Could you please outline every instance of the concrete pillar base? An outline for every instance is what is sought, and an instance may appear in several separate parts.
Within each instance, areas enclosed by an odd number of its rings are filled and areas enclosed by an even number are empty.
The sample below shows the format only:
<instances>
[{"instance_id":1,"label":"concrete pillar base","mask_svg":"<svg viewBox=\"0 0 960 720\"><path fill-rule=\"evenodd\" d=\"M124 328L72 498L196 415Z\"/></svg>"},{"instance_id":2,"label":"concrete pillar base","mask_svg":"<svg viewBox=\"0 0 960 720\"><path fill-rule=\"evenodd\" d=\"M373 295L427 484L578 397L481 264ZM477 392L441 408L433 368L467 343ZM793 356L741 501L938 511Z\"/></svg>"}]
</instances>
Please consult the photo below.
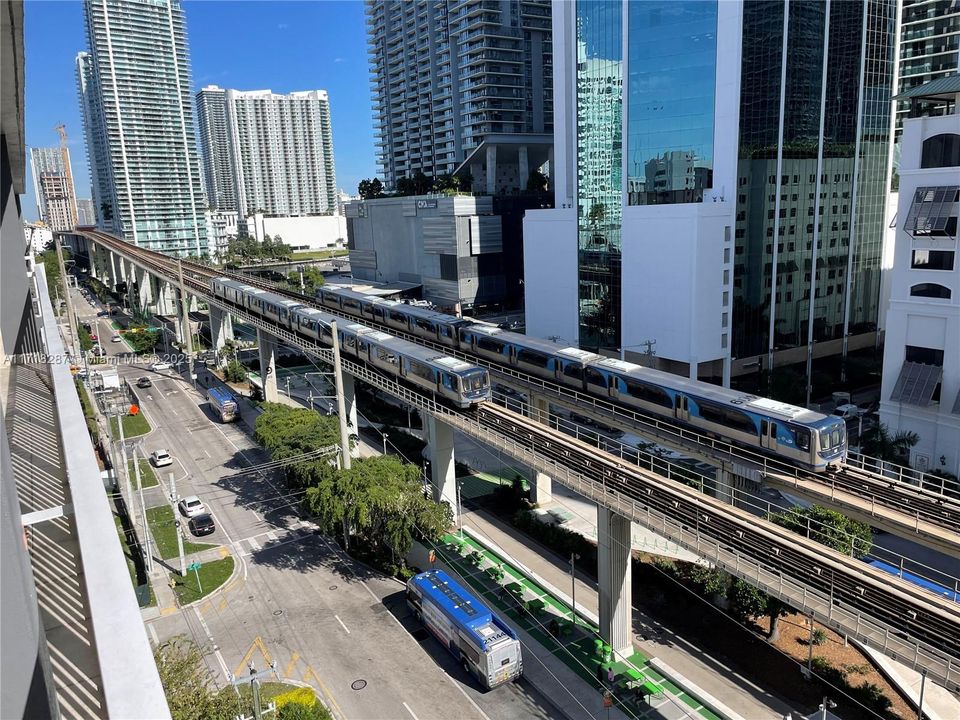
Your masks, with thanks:
<instances>
[{"instance_id":1,"label":"concrete pillar base","mask_svg":"<svg viewBox=\"0 0 960 720\"><path fill-rule=\"evenodd\" d=\"M631 523L629 519L603 507L598 507L598 563L600 635L616 653L625 657L632 654L631 555Z\"/></svg>"},{"instance_id":2,"label":"concrete pillar base","mask_svg":"<svg viewBox=\"0 0 960 720\"><path fill-rule=\"evenodd\" d=\"M552 477L540 472L535 472L533 476L533 480L531 488L531 501L538 505L543 505L552 501Z\"/></svg>"},{"instance_id":3,"label":"concrete pillar base","mask_svg":"<svg viewBox=\"0 0 960 720\"><path fill-rule=\"evenodd\" d=\"M232 341L234 338L232 320L231 314L212 305L209 308L209 319L211 334L211 339L214 351L220 351L228 341Z\"/></svg>"},{"instance_id":4,"label":"concrete pillar base","mask_svg":"<svg viewBox=\"0 0 960 720\"><path fill-rule=\"evenodd\" d=\"M452 426L437 419L433 416L424 413L424 427L431 464L431 478L434 500L438 502L446 502L450 505L455 523L458 519L458 507L456 485L454 447L454 434Z\"/></svg>"},{"instance_id":5,"label":"concrete pillar base","mask_svg":"<svg viewBox=\"0 0 960 720\"><path fill-rule=\"evenodd\" d=\"M260 329L257 329L257 337L259 350L260 372L263 388L264 400L270 402L279 402L276 373L276 339Z\"/></svg>"}]
</instances>

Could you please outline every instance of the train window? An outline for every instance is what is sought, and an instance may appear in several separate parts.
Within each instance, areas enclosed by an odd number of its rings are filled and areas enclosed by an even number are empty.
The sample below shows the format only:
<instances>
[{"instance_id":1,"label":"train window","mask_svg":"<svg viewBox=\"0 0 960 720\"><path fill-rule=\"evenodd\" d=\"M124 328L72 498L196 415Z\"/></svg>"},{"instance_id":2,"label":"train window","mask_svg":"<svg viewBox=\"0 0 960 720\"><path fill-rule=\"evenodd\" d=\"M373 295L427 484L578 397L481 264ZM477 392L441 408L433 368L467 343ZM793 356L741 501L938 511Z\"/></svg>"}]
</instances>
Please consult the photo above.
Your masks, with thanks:
<instances>
[{"instance_id":1,"label":"train window","mask_svg":"<svg viewBox=\"0 0 960 720\"><path fill-rule=\"evenodd\" d=\"M478 348L499 354L503 354L504 344L489 337L480 337L477 342Z\"/></svg>"},{"instance_id":2,"label":"train window","mask_svg":"<svg viewBox=\"0 0 960 720\"><path fill-rule=\"evenodd\" d=\"M726 417L726 425L731 428L746 433L756 435L757 429L755 424L748 415L738 410L728 409L725 411Z\"/></svg>"},{"instance_id":3,"label":"train window","mask_svg":"<svg viewBox=\"0 0 960 720\"><path fill-rule=\"evenodd\" d=\"M563 376L580 381L582 378L582 368L578 364L570 362L572 363L567 363L563 369Z\"/></svg>"},{"instance_id":4,"label":"train window","mask_svg":"<svg viewBox=\"0 0 960 720\"><path fill-rule=\"evenodd\" d=\"M444 372L442 375L442 382L445 387L454 392L458 392L456 377Z\"/></svg>"},{"instance_id":5,"label":"train window","mask_svg":"<svg viewBox=\"0 0 960 720\"><path fill-rule=\"evenodd\" d=\"M486 370L476 370L469 373L462 377L462 382L466 391L480 391L485 389L488 385L488 376Z\"/></svg>"},{"instance_id":6,"label":"train window","mask_svg":"<svg viewBox=\"0 0 960 720\"><path fill-rule=\"evenodd\" d=\"M595 369L589 367L585 369L587 383L593 385L607 388L607 377Z\"/></svg>"},{"instance_id":7,"label":"train window","mask_svg":"<svg viewBox=\"0 0 960 720\"><path fill-rule=\"evenodd\" d=\"M675 406L667 393L659 387L640 382L630 379L624 379L628 394L632 397L641 400L667 408L671 408ZM677 394L676 399L677 407L680 407L681 396Z\"/></svg>"},{"instance_id":8,"label":"train window","mask_svg":"<svg viewBox=\"0 0 960 720\"><path fill-rule=\"evenodd\" d=\"M408 367L409 372L430 382L434 382L434 371L428 366L417 361L411 360Z\"/></svg>"},{"instance_id":9,"label":"train window","mask_svg":"<svg viewBox=\"0 0 960 720\"><path fill-rule=\"evenodd\" d=\"M761 435L765 437L766 436L768 435L768 422L766 419L762 419L764 420L761 420Z\"/></svg>"},{"instance_id":10,"label":"train window","mask_svg":"<svg viewBox=\"0 0 960 720\"><path fill-rule=\"evenodd\" d=\"M778 427L776 423L771 423L770 428L770 436L771 438L776 439L778 434Z\"/></svg>"},{"instance_id":11,"label":"train window","mask_svg":"<svg viewBox=\"0 0 960 720\"><path fill-rule=\"evenodd\" d=\"M366 354L368 349L368 343L360 339L356 340L358 352L360 354Z\"/></svg>"},{"instance_id":12,"label":"train window","mask_svg":"<svg viewBox=\"0 0 960 720\"><path fill-rule=\"evenodd\" d=\"M320 333L324 337L328 338L332 338L332 333L331 328L325 325L320 325L319 322L317 326L321 328Z\"/></svg>"},{"instance_id":13,"label":"train window","mask_svg":"<svg viewBox=\"0 0 960 720\"><path fill-rule=\"evenodd\" d=\"M517 362L526 364L541 368L546 368L550 358L545 354L524 348L519 350L517 354Z\"/></svg>"},{"instance_id":14,"label":"train window","mask_svg":"<svg viewBox=\"0 0 960 720\"><path fill-rule=\"evenodd\" d=\"M832 447L831 443L830 430L821 430L820 433L820 439L821 451L827 451Z\"/></svg>"},{"instance_id":15,"label":"train window","mask_svg":"<svg viewBox=\"0 0 960 720\"><path fill-rule=\"evenodd\" d=\"M343 299L342 306L346 309L359 310L360 306L359 301L352 299Z\"/></svg>"},{"instance_id":16,"label":"train window","mask_svg":"<svg viewBox=\"0 0 960 720\"><path fill-rule=\"evenodd\" d=\"M453 335L451 327L446 325L440 325L439 330L440 328L440 336L447 338L452 338Z\"/></svg>"},{"instance_id":17,"label":"train window","mask_svg":"<svg viewBox=\"0 0 960 720\"><path fill-rule=\"evenodd\" d=\"M415 324L417 328L425 331L431 334L436 334L436 325L432 322L422 319L416 319Z\"/></svg>"},{"instance_id":18,"label":"train window","mask_svg":"<svg viewBox=\"0 0 960 720\"><path fill-rule=\"evenodd\" d=\"M346 336L344 339L344 345L349 348L356 348L356 338L352 336Z\"/></svg>"},{"instance_id":19,"label":"train window","mask_svg":"<svg viewBox=\"0 0 960 720\"><path fill-rule=\"evenodd\" d=\"M395 365L397 364L397 360L395 355L391 352L381 347L376 347L377 356L380 361L389 363Z\"/></svg>"},{"instance_id":20,"label":"train window","mask_svg":"<svg viewBox=\"0 0 960 720\"><path fill-rule=\"evenodd\" d=\"M790 429L794 437L795 443L798 448L806 451L810 449L810 442L811 438L809 430L805 428L795 427L791 427Z\"/></svg>"},{"instance_id":21,"label":"train window","mask_svg":"<svg viewBox=\"0 0 960 720\"><path fill-rule=\"evenodd\" d=\"M394 310L389 312L390 320L396 322L406 325L407 323L407 318L405 314L399 311Z\"/></svg>"}]
</instances>

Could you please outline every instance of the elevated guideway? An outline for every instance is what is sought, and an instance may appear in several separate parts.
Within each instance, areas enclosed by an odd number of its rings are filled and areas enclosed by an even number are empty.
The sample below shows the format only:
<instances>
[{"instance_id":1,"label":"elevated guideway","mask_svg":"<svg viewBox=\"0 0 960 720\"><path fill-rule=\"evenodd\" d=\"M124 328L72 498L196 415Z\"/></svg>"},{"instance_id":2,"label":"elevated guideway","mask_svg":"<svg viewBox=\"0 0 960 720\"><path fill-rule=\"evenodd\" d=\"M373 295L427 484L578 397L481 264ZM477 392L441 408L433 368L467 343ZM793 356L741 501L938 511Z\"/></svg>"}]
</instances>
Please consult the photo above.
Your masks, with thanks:
<instances>
[{"instance_id":1,"label":"elevated guideway","mask_svg":"<svg viewBox=\"0 0 960 720\"><path fill-rule=\"evenodd\" d=\"M747 477L779 487L803 498L845 512L874 526L953 556L960 556L960 501L949 496L922 490L901 472L894 479L872 471L869 459L859 458L861 467L845 466L841 472L824 474L809 473L759 453L744 449L665 420L613 404L606 400L561 386L447 347L364 320L364 324L382 329L390 334L454 355L488 368L500 384L506 384L527 394L530 412L542 414L553 403L605 424L612 425L657 441L682 453L702 457L729 477ZM184 276L204 280L225 274L249 283L308 303L314 301L263 280L187 262L180 264L168 256L138 248L105 233L94 231L79 234L121 255L140 268L178 283L181 267Z\"/></svg>"}]
</instances>

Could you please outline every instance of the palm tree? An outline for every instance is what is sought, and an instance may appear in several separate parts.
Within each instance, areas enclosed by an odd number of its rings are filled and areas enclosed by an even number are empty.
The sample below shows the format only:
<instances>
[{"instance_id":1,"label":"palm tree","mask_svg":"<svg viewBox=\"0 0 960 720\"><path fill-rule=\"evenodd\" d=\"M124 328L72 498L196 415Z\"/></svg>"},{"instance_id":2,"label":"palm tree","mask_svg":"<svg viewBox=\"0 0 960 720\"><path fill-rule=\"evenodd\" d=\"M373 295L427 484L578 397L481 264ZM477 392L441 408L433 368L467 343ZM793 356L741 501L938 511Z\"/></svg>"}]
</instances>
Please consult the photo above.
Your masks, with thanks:
<instances>
[{"instance_id":1,"label":"palm tree","mask_svg":"<svg viewBox=\"0 0 960 720\"><path fill-rule=\"evenodd\" d=\"M875 426L864 432L860 440L862 453L886 462L905 463L909 456L909 450L919 442L919 437L914 431L899 431L893 435L884 423L879 423Z\"/></svg>"}]
</instances>

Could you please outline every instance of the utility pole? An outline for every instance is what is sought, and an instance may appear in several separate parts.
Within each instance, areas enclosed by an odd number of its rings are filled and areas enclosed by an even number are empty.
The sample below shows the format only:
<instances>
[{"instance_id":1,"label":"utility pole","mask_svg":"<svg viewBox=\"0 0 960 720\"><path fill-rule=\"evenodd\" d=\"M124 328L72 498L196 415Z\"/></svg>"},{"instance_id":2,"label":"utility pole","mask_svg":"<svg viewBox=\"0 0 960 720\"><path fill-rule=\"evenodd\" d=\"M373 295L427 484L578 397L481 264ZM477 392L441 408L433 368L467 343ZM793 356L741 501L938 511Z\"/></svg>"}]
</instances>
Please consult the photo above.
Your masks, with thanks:
<instances>
[{"instance_id":1,"label":"utility pole","mask_svg":"<svg viewBox=\"0 0 960 720\"><path fill-rule=\"evenodd\" d=\"M126 496L124 499L124 504L132 527L136 527L135 509L135 505L129 470L125 445L125 440L123 424L123 415L116 415L119 433L121 456L122 470L125 481Z\"/></svg>"},{"instance_id":2,"label":"utility pole","mask_svg":"<svg viewBox=\"0 0 960 720\"><path fill-rule=\"evenodd\" d=\"M276 712L276 705L272 701L266 709L262 708L260 693L260 678L272 676L276 676L276 661L270 664L270 669L257 672L252 662L249 664L249 675L238 678L231 675L230 681L239 697L238 685L246 683L251 683L251 693L253 701L253 714L252 719L247 717L246 714L235 716L235 720L262 720L266 715Z\"/></svg>"},{"instance_id":3,"label":"utility pole","mask_svg":"<svg viewBox=\"0 0 960 720\"><path fill-rule=\"evenodd\" d=\"M170 498L176 530L180 563L180 576L185 578L186 572L186 568L182 530L177 508L177 499L175 480L173 473L169 473L170 489Z\"/></svg>"},{"instance_id":4,"label":"utility pole","mask_svg":"<svg viewBox=\"0 0 960 720\"><path fill-rule=\"evenodd\" d=\"M153 569L150 534L147 526L145 501L143 490L143 486L137 454L136 445L132 450L132 456L136 482L138 487L141 513L143 519L142 528L143 532L142 541L146 563L146 569L148 573L152 573Z\"/></svg>"},{"instance_id":5,"label":"utility pole","mask_svg":"<svg viewBox=\"0 0 960 720\"><path fill-rule=\"evenodd\" d=\"M350 439L347 424L341 360L339 346L339 340L337 323L334 319L331 323L332 339L337 402L341 444L341 467L345 470L351 469ZM349 522L345 515L343 522L345 550L349 551Z\"/></svg>"}]
</instances>

